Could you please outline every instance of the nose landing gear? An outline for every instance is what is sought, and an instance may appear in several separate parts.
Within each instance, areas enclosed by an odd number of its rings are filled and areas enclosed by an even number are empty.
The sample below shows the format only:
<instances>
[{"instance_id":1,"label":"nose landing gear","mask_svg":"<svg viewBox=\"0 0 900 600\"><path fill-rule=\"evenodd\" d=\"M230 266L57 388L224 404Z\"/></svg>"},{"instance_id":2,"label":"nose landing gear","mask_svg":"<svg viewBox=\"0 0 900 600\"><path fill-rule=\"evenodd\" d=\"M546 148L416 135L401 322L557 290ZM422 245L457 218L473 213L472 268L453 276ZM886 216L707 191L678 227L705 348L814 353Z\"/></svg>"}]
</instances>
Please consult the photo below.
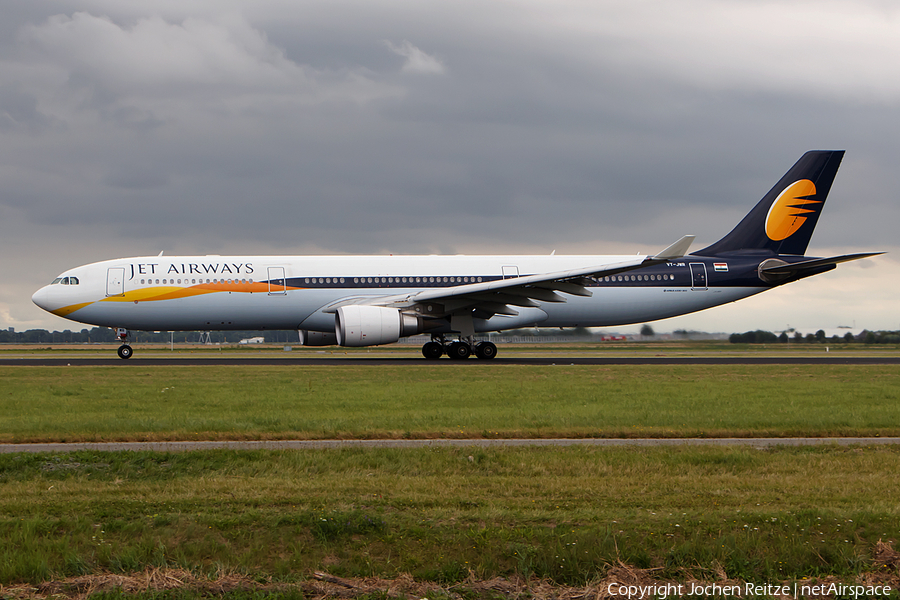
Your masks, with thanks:
<instances>
[{"instance_id":1,"label":"nose landing gear","mask_svg":"<svg viewBox=\"0 0 900 600\"><path fill-rule=\"evenodd\" d=\"M133 354L132 346L128 345L129 331L123 328L116 328L116 336L122 343L117 351L119 357L124 360L129 359Z\"/></svg>"}]
</instances>

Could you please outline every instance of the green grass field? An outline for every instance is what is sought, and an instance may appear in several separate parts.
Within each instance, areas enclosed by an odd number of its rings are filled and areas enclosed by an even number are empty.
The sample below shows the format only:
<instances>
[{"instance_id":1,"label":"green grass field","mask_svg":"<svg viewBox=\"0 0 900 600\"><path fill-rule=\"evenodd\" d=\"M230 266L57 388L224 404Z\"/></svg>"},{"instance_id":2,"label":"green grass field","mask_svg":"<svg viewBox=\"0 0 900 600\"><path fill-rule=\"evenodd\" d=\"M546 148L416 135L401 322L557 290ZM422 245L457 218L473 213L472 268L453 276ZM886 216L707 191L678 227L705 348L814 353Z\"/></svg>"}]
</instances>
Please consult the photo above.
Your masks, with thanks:
<instances>
[{"instance_id":1,"label":"green grass field","mask_svg":"<svg viewBox=\"0 0 900 600\"><path fill-rule=\"evenodd\" d=\"M451 366L193 367L0 367L0 442L233 439L551 437L900 436L900 370L890 366L566 366L531 367L492 365Z\"/></svg>"},{"instance_id":2,"label":"green grass field","mask_svg":"<svg viewBox=\"0 0 900 600\"><path fill-rule=\"evenodd\" d=\"M271 451L215 451L180 453L79 453L51 455L0 455L0 539L0 583L33 582L106 570L127 573L150 567L184 568L207 574L230 570L262 580L296 581L319 569L346 576L395 576L402 573L440 582L518 574L572 584L588 582L619 561L642 568L656 567L659 578L708 577L720 566L730 577L762 582L831 575L846 577L882 568L871 560L875 542L900 537L900 485L895 475L900 469L900 450L893 448L819 448L759 450L743 448L555 448Z\"/></svg>"},{"instance_id":3,"label":"green grass field","mask_svg":"<svg viewBox=\"0 0 900 600\"><path fill-rule=\"evenodd\" d=\"M107 572L128 574L156 568L188 570L202 577L234 572L257 582L298 582L318 570L349 577L395 577L403 573L450 586L469 577L533 577L576 586L597 580L618 563L651 570L660 580L714 579L721 575L754 582L783 581L808 577L878 577L900 582L900 562L876 563L875 544L900 539L900 447L824 447L758 449L737 447L597 448L451 448L35 454L0 454L0 587ZM900 371L890 366L523 367L495 365L380 367L0 367L0 442L237 439L726 436L900 436Z\"/></svg>"}]
</instances>

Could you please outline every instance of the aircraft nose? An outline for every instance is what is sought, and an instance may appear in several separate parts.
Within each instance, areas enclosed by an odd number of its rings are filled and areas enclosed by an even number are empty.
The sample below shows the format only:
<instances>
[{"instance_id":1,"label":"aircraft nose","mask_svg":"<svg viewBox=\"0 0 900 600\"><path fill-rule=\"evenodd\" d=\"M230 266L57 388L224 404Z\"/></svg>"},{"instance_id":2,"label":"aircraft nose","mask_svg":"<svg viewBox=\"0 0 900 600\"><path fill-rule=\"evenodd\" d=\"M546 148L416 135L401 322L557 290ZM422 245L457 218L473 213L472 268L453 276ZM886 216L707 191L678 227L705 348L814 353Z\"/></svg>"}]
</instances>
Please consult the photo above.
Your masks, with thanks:
<instances>
[{"instance_id":1,"label":"aircraft nose","mask_svg":"<svg viewBox=\"0 0 900 600\"><path fill-rule=\"evenodd\" d=\"M50 286L46 286L33 293L32 300L34 304L43 309L49 311L49 292L48 287Z\"/></svg>"}]
</instances>

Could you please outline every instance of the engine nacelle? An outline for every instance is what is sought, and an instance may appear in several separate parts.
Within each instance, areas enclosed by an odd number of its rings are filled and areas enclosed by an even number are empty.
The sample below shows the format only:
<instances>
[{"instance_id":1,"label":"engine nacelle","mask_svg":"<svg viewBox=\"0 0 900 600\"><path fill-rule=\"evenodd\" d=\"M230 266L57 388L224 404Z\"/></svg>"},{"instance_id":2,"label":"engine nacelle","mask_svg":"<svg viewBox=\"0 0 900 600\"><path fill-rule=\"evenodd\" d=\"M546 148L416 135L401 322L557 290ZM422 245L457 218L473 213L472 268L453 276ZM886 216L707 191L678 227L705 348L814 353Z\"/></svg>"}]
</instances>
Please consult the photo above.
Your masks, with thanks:
<instances>
[{"instance_id":1,"label":"engine nacelle","mask_svg":"<svg viewBox=\"0 0 900 600\"><path fill-rule=\"evenodd\" d=\"M337 337L335 333L303 330L299 330L299 334L300 344L304 346L327 346L338 345Z\"/></svg>"},{"instance_id":2,"label":"engine nacelle","mask_svg":"<svg viewBox=\"0 0 900 600\"><path fill-rule=\"evenodd\" d=\"M335 320L335 330L337 342L340 346L357 347L379 345L397 342L399 338L421 333L422 329L420 319L415 316L403 314L399 310L390 308L364 305L347 305L337 309Z\"/></svg>"}]
</instances>

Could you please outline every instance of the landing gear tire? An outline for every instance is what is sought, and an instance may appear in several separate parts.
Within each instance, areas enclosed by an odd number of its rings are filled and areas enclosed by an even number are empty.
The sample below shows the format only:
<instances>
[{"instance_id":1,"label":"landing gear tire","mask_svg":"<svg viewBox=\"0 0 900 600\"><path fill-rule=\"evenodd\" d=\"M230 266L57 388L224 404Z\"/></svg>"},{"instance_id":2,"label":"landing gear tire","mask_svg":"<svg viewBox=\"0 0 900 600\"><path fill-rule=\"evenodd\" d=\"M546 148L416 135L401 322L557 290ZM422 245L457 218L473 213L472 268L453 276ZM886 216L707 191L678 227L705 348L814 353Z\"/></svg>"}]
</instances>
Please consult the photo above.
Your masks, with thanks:
<instances>
[{"instance_id":1,"label":"landing gear tire","mask_svg":"<svg viewBox=\"0 0 900 600\"><path fill-rule=\"evenodd\" d=\"M438 342L433 341L425 343L422 348L422 353L425 358L431 360L435 360L440 358L443 354L443 346Z\"/></svg>"},{"instance_id":2,"label":"landing gear tire","mask_svg":"<svg viewBox=\"0 0 900 600\"><path fill-rule=\"evenodd\" d=\"M124 344L118 348L117 352L119 357L124 360L129 358L133 355L133 350L131 346Z\"/></svg>"},{"instance_id":3,"label":"landing gear tire","mask_svg":"<svg viewBox=\"0 0 900 600\"><path fill-rule=\"evenodd\" d=\"M489 360L495 358L497 351L496 345L491 342L481 342L475 345L475 353L478 359Z\"/></svg>"},{"instance_id":4,"label":"landing gear tire","mask_svg":"<svg viewBox=\"0 0 900 600\"><path fill-rule=\"evenodd\" d=\"M459 360L468 359L471 354L471 347L465 342L458 341L450 344L449 348L447 349L447 353L450 358Z\"/></svg>"}]
</instances>

